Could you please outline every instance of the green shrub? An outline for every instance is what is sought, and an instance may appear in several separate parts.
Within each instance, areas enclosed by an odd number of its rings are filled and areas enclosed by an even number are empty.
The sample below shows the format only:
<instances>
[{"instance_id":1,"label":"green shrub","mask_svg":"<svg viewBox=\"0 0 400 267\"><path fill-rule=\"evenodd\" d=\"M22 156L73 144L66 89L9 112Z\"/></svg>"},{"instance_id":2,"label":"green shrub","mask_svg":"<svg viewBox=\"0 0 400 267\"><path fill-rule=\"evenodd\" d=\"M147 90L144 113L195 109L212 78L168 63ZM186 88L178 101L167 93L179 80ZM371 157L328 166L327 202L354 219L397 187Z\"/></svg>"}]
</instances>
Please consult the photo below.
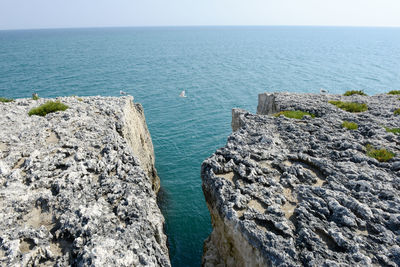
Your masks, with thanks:
<instances>
[{"instance_id":1,"label":"green shrub","mask_svg":"<svg viewBox=\"0 0 400 267\"><path fill-rule=\"evenodd\" d=\"M358 95L367 96L367 94L365 94L363 90L349 90L351 91L346 91L344 94L344 96Z\"/></svg>"},{"instance_id":2,"label":"green shrub","mask_svg":"<svg viewBox=\"0 0 400 267\"><path fill-rule=\"evenodd\" d=\"M38 107L31 109L28 114L29 116L36 115L41 116L45 116L46 114L58 111L65 111L68 107L68 106L63 104L58 101L57 102L49 101L44 104L43 104Z\"/></svg>"},{"instance_id":3,"label":"green shrub","mask_svg":"<svg viewBox=\"0 0 400 267\"><path fill-rule=\"evenodd\" d=\"M400 128L394 128L384 127L387 132L390 132L395 134L400 135Z\"/></svg>"},{"instance_id":4,"label":"green shrub","mask_svg":"<svg viewBox=\"0 0 400 267\"><path fill-rule=\"evenodd\" d=\"M400 95L400 90L391 90L393 91L389 91L388 94L393 95Z\"/></svg>"},{"instance_id":5,"label":"green shrub","mask_svg":"<svg viewBox=\"0 0 400 267\"><path fill-rule=\"evenodd\" d=\"M281 111L278 113L274 114L275 117L280 117L278 116L283 115L288 118L301 119L306 115L308 115L312 117L313 118L315 118L315 115L307 112L299 111L301 110L297 110L295 111Z\"/></svg>"},{"instance_id":6,"label":"green shrub","mask_svg":"<svg viewBox=\"0 0 400 267\"><path fill-rule=\"evenodd\" d=\"M347 128L349 130L354 130L358 129L358 124L353 122L346 121L342 121L344 122L340 125L344 128Z\"/></svg>"},{"instance_id":7,"label":"green shrub","mask_svg":"<svg viewBox=\"0 0 400 267\"><path fill-rule=\"evenodd\" d=\"M33 94L32 95L32 99L34 100L38 100L39 98L39 96L35 93Z\"/></svg>"},{"instance_id":8,"label":"green shrub","mask_svg":"<svg viewBox=\"0 0 400 267\"><path fill-rule=\"evenodd\" d=\"M83 101L83 99L79 97L76 99L81 102Z\"/></svg>"},{"instance_id":9,"label":"green shrub","mask_svg":"<svg viewBox=\"0 0 400 267\"><path fill-rule=\"evenodd\" d=\"M13 102L15 100L3 97L0 97L0 102L5 103L9 102Z\"/></svg>"},{"instance_id":10,"label":"green shrub","mask_svg":"<svg viewBox=\"0 0 400 267\"><path fill-rule=\"evenodd\" d=\"M369 144L366 146L367 156L377 159L380 162L384 162L388 161L394 157L395 155L395 154L385 149L378 149L380 150L375 149L372 145Z\"/></svg>"},{"instance_id":11,"label":"green shrub","mask_svg":"<svg viewBox=\"0 0 400 267\"><path fill-rule=\"evenodd\" d=\"M364 104L353 102L332 101L331 101L329 101L329 103L334 105L341 109L342 109L349 112L362 112L367 110L368 108L366 104Z\"/></svg>"},{"instance_id":12,"label":"green shrub","mask_svg":"<svg viewBox=\"0 0 400 267\"><path fill-rule=\"evenodd\" d=\"M398 109L394 111L395 116L396 115L400 115L400 109Z\"/></svg>"}]
</instances>

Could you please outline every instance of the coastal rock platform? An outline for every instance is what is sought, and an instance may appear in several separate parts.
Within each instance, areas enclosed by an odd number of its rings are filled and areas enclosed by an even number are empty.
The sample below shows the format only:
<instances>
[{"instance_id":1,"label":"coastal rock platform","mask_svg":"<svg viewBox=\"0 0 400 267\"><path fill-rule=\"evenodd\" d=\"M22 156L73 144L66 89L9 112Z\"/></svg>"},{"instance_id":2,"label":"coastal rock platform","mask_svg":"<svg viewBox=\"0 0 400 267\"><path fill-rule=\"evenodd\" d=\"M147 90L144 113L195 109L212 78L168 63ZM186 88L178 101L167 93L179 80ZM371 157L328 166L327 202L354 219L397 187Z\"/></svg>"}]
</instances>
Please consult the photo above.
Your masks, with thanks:
<instances>
[{"instance_id":1,"label":"coastal rock platform","mask_svg":"<svg viewBox=\"0 0 400 267\"><path fill-rule=\"evenodd\" d=\"M53 99L18 99L10 103L0 103L0 266L170 266L166 238L163 229L164 220L156 201L156 195L160 184L154 165L154 155L152 142L149 134L141 105L133 102L133 97L67 97L56 99L69 106L67 110L48 114L43 117L27 114L30 109Z\"/></svg>"},{"instance_id":2,"label":"coastal rock platform","mask_svg":"<svg viewBox=\"0 0 400 267\"><path fill-rule=\"evenodd\" d=\"M203 163L201 172L203 190L211 216L213 231L204 244L203 266L400 266L400 136L388 131L384 128L400 128L400 116L393 113L400 107L398 96L383 95L369 96L354 95L350 96L283 93L259 94L258 115L237 108L232 111L232 127L234 131L228 138L226 146L219 149ZM329 100L349 101L368 104L368 111L351 114L330 104ZM377 149L382 148L394 153L394 157L385 162L368 156L367 149L369 145ZM282 115L277 117L271 115L284 110L300 110L314 114L315 118L306 115L301 119L291 119ZM349 130L341 126L344 120L359 124L357 130Z\"/></svg>"}]
</instances>

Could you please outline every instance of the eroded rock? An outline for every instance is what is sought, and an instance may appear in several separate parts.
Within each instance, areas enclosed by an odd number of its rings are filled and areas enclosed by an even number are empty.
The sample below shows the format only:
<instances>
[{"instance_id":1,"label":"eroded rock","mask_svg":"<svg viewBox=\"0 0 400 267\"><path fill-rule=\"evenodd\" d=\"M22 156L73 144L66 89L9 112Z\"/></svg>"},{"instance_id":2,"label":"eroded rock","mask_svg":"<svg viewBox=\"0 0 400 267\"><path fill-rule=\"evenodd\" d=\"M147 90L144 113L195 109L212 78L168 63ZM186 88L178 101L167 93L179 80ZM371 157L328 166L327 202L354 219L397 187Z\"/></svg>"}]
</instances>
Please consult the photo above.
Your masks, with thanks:
<instances>
[{"instance_id":1,"label":"eroded rock","mask_svg":"<svg viewBox=\"0 0 400 267\"><path fill-rule=\"evenodd\" d=\"M400 266L400 174L398 166L400 151L400 136L385 132L385 127L400 127L400 117L392 113L400 104L395 96L381 95L369 97L361 96L316 95L308 94L278 93L271 96L260 95L257 115L237 109L233 113L232 125L235 132L229 136L226 146L218 150L202 164L203 190L212 219L213 231L204 246L203 265L208 266L360 266L365 265ZM328 99L368 103L368 111L360 113L349 113L329 104ZM394 152L396 156L387 162L380 162L366 155L365 147L368 144ZM281 110L300 110L315 114L317 118L306 116L300 120L261 114L271 114ZM358 130L350 131L340 126L344 120L358 123Z\"/></svg>"},{"instance_id":2,"label":"eroded rock","mask_svg":"<svg viewBox=\"0 0 400 267\"><path fill-rule=\"evenodd\" d=\"M57 99L71 107L65 111L49 114L44 117L28 116L28 111L32 108L44 103L46 99L33 100L19 99L12 103L0 104L0 215L0 266L170 266L163 225L164 220L156 202L156 193L159 187L159 179L155 170L153 148L141 105L132 103L133 97L86 97L81 101L74 97Z\"/></svg>"}]
</instances>

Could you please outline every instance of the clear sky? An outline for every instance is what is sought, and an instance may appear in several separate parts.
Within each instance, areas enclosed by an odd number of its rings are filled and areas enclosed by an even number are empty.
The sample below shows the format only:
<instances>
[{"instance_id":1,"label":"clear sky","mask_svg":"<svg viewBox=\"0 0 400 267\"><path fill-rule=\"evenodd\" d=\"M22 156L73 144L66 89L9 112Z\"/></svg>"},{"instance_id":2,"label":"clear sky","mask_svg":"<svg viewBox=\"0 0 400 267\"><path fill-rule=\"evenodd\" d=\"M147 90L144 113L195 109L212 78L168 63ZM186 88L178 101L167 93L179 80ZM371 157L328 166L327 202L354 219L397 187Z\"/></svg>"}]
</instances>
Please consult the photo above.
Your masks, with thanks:
<instances>
[{"instance_id":1,"label":"clear sky","mask_svg":"<svg viewBox=\"0 0 400 267\"><path fill-rule=\"evenodd\" d=\"M0 29L21 29L44 28L126 26L148 26L221 25L327 25L350 26L400 26L400 0L0 0Z\"/></svg>"}]
</instances>

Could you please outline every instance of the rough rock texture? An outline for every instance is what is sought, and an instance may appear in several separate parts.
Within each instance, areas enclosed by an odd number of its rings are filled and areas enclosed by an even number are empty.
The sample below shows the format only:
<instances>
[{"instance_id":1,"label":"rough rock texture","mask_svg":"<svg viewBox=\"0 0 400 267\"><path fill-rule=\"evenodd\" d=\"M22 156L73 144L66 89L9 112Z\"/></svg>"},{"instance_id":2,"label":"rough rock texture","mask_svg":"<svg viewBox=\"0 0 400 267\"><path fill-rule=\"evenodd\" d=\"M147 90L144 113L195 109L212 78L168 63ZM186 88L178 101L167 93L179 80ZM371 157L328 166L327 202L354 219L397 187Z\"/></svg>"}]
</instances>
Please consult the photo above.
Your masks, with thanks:
<instances>
[{"instance_id":1,"label":"rough rock texture","mask_svg":"<svg viewBox=\"0 0 400 267\"><path fill-rule=\"evenodd\" d=\"M264 93L259 95L258 99L257 114L264 114L262 115L269 114L273 114L277 112L278 112L279 108L277 103L275 94L268 94Z\"/></svg>"},{"instance_id":2,"label":"rough rock texture","mask_svg":"<svg viewBox=\"0 0 400 267\"><path fill-rule=\"evenodd\" d=\"M265 115L255 115L235 109L232 125L241 127L229 137L226 146L218 150L202 164L203 189L212 220L213 232L205 242L203 260L204 266L400 266L400 136L385 131L384 127L400 127L400 116L394 116L393 111L400 107L400 102L396 96L380 95L370 97L362 96L350 96L277 93L272 96L260 96L258 113L268 113L283 110L304 110L318 116L314 119L307 115L301 120ZM367 103L370 110L360 113L349 113L331 105L327 100L343 100ZM380 162L367 156L364 148L367 144L388 149L397 155L388 162ZM351 131L340 127L343 120L355 122L359 125L358 130Z\"/></svg>"},{"instance_id":3,"label":"rough rock texture","mask_svg":"<svg viewBox=\"0 0 400 267\"><path fill-rule=\"evenodd\" d=\"M43 99L36 101L25 99L19 99L12 103L0 103L0 266L170 266L163 226L164 220L156 202L156 191L160 184L154 168L154 159L153 148L141 105L132 103L133 97L108 98L100 97L89 97L81 99L71 97L58 99L70 107L67 111L48 114L44 117L28 116L28 110L47 101Z\"/></svg>"}]
</instances>

